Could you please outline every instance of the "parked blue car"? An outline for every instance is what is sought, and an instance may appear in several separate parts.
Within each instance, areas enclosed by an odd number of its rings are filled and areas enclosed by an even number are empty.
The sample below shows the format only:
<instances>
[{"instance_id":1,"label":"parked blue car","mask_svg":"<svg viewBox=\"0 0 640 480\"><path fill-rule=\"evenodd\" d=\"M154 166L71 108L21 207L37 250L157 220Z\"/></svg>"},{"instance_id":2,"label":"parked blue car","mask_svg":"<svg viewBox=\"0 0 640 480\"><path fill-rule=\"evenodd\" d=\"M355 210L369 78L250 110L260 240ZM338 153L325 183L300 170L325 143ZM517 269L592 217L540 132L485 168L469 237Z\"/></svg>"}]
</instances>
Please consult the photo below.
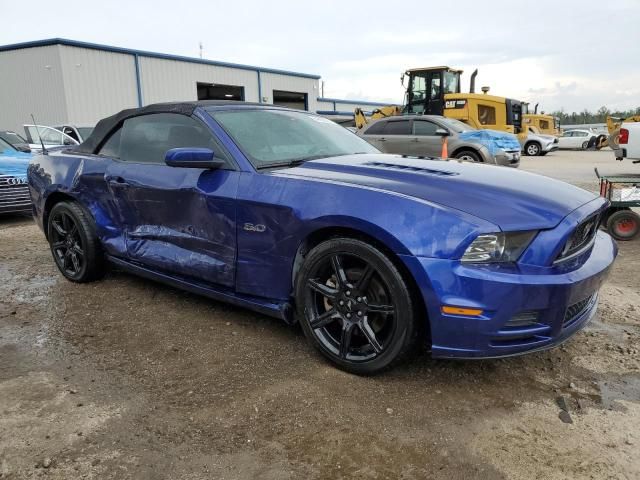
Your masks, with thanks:
<instances>
[{"instance_id":1,"label":"parked blue car","mask_svg":"<svg viewBox=\"0 0 640 480\"><path fill-rule=\"evenodd\" d=\"M434 357L455 358L503 357L548 348L561 343L584 326L596 312L598 292L617 253L614 241L597 227L608 202L586 191L558 181L511 169L456 161L418 159L383 154L351 132L317 115L272 106L235 102L194 102L153 105L125 111L101 121L88 139L79 146L34 157L29 169L29 183L37 221L48 239L55 262L66 279L82 283L101 277L108 262L135 274L301 324L310 342L339 367L359 374L375 373L402 358L416 343L427 342Z\"/></svg>"},{"instance_id":2,"label":"parked blue car","mask_svg":"<svg viewBox=\"0 0 640 480\"><path fill-rule=\"evenodd\" d=\"M32 208L27 181L27 169L31 158L31 154L20 151L15 147L4 140L0 137L0 214L19 213L30 213Z\"/></svg>"}]
</instances>

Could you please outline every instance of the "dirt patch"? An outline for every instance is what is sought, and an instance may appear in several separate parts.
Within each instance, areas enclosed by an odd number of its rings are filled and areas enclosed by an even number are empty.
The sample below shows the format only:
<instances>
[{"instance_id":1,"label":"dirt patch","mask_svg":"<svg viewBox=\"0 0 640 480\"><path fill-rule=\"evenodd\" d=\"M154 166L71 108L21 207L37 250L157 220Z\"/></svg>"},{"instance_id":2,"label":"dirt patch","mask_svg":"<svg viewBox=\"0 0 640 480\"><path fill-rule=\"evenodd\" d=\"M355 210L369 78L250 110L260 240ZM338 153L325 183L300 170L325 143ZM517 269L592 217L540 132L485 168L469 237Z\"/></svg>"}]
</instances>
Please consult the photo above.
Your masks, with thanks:
<instances>
[{"instance_id":1,"label":"dirt patch","mask_svg":"<svg viewBox=\"0 0 640 480\"><path fill-rule=\"evenodd\" d=\"M339 478L470 479L533 478L638 478L640 471L637 457L639 422L640 336L640 242L621 244L620 257L601 296L600 314L591 326L559 349L524 357L497 361L458 362L432 361L425 352L388 373L372 378L355 377L334 369L310 349L300 331L272 319L117 272L94 284L78 285L64 281L57 272L41 232L28 220L17 220L0 225L0 459L0 478L235 479ZM573 423L563 423L559 397Z\"/></svg>"}]
</instances>

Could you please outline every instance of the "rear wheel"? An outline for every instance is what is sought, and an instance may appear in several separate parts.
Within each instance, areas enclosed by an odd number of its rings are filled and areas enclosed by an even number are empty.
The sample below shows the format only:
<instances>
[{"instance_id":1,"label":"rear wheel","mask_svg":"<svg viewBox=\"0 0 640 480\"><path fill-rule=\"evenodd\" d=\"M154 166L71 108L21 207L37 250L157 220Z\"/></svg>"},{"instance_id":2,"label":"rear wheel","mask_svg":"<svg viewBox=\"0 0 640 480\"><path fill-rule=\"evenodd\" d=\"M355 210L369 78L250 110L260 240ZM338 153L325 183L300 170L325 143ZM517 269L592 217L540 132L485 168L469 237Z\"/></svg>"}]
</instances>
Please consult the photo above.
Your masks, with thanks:
<instances>
[{"instance_id":1,"label":"rear wheel","mask_svg":"<svg viewBox=\"0 0 640 480\"><path fill-rule=\"evenodd\" d=\"M456 152L455 158L461 160L474 162L481 163L482 161L481 157L475 152L470 150L464 150L457 153Z\"/></svg>"},{"instance_id":2,"label":"rear wheel","mask_svg":"<svg viewBox=\"0 0 640 480\"><path fill-rule=\"evenodd\" d=\"M582 143L582 149L585 150L588 148L589 143L590 142L586 141Z\"/></svg>"},{"instance_id":3,"label":"rear wheel","mask_svg":"<svg viewBox=\"0 0 640 480\"><path fill-rule=\"evenodd\" d=\"M416 329L414 309L408 287L395 265L381 252L365 242L348 238L336 238L322 243L309 252L298 275L296 285L296 301L299 317L305 334L311 343L326 357L343 369L358 374L372 374L384 369L402 358L414 345Z\"/></svg>"},{"instance_id":4,"label":"rear wheel","mask_svg":"<svg viewBox=\"0 0 640 480\"><path fill-rule=\"evenodd\" d=\"M58 268L66 279L76 282L88 282L100 278L104 273L104 261L102 252L91 217L77 203L69 202L60 202L54 206L48 216L47 229L51 252Z\"/></svg>"},{"instance_id":5,"label":"rear wheel","mask_svg":"<svg viewBox=\"0 0 640 480\"><path fill-rule=\"evenodd\" d=\"M636 213L630 210L625 209L614 212L607 218L607 230L614 238L621 241L630 240L636 237L640 231L640 216Z\"/></svg>"},{"instance_id":6,"label":"rear wheel","mask_svg":"<svg viewBox=\"0 0 640 480\"><path fill-rule=\"evenodd\" d=\"M541 148L539 144L535 142L530 142L532 143L528 143L525 147L525 151L528 156L536 156L540 155L541 151Z\"/></svg>"}]
</instances>

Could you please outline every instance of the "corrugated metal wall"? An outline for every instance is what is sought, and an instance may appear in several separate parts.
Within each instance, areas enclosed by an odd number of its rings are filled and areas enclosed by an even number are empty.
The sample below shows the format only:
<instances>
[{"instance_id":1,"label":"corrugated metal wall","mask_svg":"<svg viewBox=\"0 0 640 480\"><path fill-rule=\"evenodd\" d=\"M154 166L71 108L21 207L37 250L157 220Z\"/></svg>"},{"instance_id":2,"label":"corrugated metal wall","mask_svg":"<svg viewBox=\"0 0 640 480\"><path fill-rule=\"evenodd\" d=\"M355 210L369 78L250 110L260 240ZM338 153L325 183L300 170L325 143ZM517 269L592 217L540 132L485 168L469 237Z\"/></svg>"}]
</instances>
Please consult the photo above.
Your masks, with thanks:
<instances>
[{"instance_id":1,"label":"corrugated metal wall","mask_svg":"<svg viewBox=\"0 0 640 480\"><path fill-rule=\"evenodd\" d=\"M140 61L142 84L142 94L144 104L171 101L190 101L197 100L197 82L244 86L245 101L258 102L258 86L257 73L253 71L171 60L146 57L140 57Z\"/></svg>"},{"instance_id":2,"label":"corrugated metal wall","mask_svg":"<svg viewBox=\"0 0 640 480\"><path fill-rule=\"evenodd\" d=\"M273 90L280 90L307 94L308 110L314 112L317 110L317 102L319 82L317 79L269 73L261 73L262 91L263 103L273 103Z\"/></svg>"},{"instance_id":3,"label":"corrugated metal wall","mask_svg":"<svg viewBox=\"0 0 640 480\"><path fill-rule=\"evenodd\" d=\"M10 51L0 52L0 129L12 129L23 135L23 124L32 122L29 114L33 113L37 121L44 124L55 124L66 120L67 111L59 51L59 45Z\"/></svg>"},{"instance_id":4,"label":"corrugated metal wall","mask_svg":"<svg viewBox=\"0 0 640 480\"><path fill-rule=\"evenodd\" d=\"M136 58L133 53L111 51L67 45L53 45L18 49L0 52L0 127L22 131L22 124L30 123L29 114L33 111L39 123L53 125L67 123L83 126L92 126L101 118L138 105L138 87L136 79ZM159 102L197 100L197 82L244 87L244 99L251 102L273 103L273 90L306 93L309 111L325 110L352 111L357 105L368 111L376 106L330 100L318 102L319 79L263 71L259 73L251 68L240 68L145 56L140 51L138 61L141 84L141 100L143 105Z\"/></svg>"},{"instance_id":5,"label":"corrugated metal wall","mask_svg":"<svg viewBox=\"0 0 640 480\"><path fill-rule=\"evenodd\" d=\"M63 75L67 108L67 117L66 121L79 126L93 126L100 119L118 112L124 108L138 107L135 67L135 61L132 55L80 48L61 45L60 50L60 56Z\"/></svg>"}]
</instances>

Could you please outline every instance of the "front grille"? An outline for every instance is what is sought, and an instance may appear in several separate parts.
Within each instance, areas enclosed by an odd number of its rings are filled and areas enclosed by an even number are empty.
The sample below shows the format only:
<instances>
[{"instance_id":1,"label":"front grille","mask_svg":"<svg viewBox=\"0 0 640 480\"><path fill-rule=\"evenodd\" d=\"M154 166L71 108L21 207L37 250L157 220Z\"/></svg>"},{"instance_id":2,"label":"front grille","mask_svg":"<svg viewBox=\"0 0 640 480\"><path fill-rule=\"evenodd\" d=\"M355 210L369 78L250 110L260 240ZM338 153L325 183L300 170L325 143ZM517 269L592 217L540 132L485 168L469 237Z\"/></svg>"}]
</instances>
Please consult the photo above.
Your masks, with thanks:
<instances>
[{"instance_id":1,"label":"front grille","mask_svg":"<svg viewBox=\"0 0 640 480\"><path fill-rule=\"evenodd\" d=\"M28 186L23 180L12 176L0 176L0 212L26 211L30 209L31 201Z\"/></svg>"},{"instance_id":2,"label":"front grille","mask_svg":"<svg viewBox=\"0 0 640 480\"><path fill-rule=\"evenodd\" d=\"M589 245L595 237L598 229L599 221L599 214L594 214L579 224L570 236L562 250L556 261L567 259L578 253Z\"/></svg>"},{"instance_id":3,"label":"front grille","mask_svg":"<svg viewBox=\"0 0 640 480\"><path fill-rule=\"evenodd\" d=\"M570 325L594 305L596 298L596 294L592 294L592 295L582 300L571 305L566 309L563 321L563 327L566 327Z\"/></svg>"}]
</instances>

